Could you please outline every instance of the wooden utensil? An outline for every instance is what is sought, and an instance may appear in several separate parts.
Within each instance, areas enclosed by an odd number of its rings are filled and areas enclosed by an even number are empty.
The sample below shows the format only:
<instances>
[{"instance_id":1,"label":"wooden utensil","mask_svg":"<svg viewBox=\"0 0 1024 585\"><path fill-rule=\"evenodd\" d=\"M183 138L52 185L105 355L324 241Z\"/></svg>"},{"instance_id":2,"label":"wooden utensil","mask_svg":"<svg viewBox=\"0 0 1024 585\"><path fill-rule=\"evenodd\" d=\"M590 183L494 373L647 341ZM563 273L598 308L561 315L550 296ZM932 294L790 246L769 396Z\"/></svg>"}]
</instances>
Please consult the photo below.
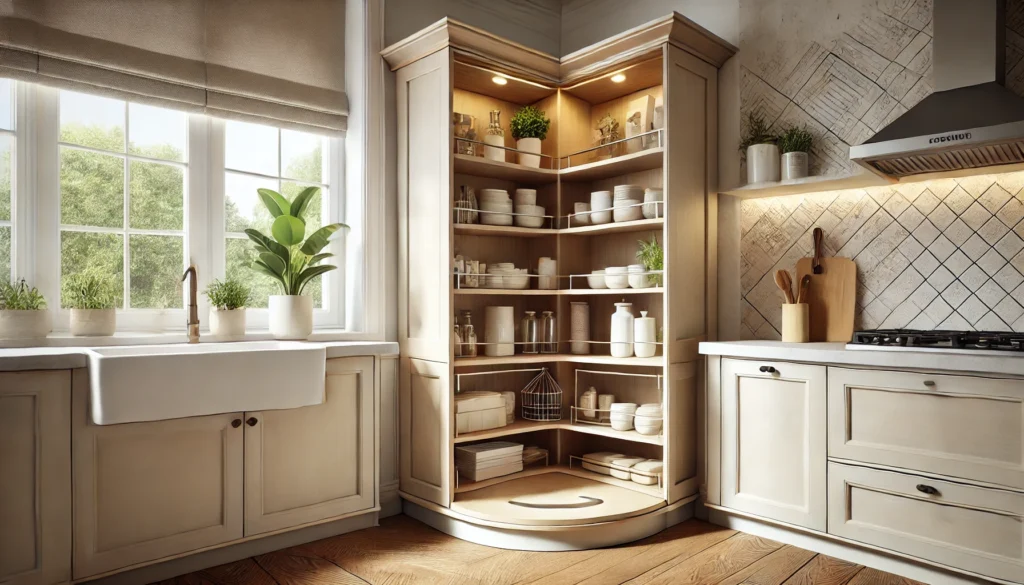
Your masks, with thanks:
<instances>
[{"instance_id":1,"label":"wooden utensil","mask_svg":"<svg viewBox=\"0 0 1024 585\"><path fill-rule=\"evenodd\" d=\"M792 291L792 283L788 272L784 270L778 270L775 275L775 281L778 287L784 294L786 303L794 303L794 299Z\"/></svg>"},{"instance_id":2,"label":"wooden utensil","mask_svg":"<svg viewBox=\"0 0 1024 585\"><path fill-rule=\"evenodd\" d=\"M811 279L810 275L805 275L800 279L800 283L796 302L799 304L806 302L807 294L809 286Z\"/></svg>"},{"instance_id":3,"label":"wooden utensil","mask_svg":"<svg viewBox=\"0 0 1024 585\"><path fill-rule=\"evenodd\" d=\"M819 227L813 230L814 248L814 257L800 259L797 264L797 276L802 288L804 276L809 276L810 280L806 293L802 294L804 302L809 303L810 325L810 341L850 342L854 329L854 314L856 294L856 264L852 259L833 257L822 257L822 246L823 232Z\"/></svg>"}]
</instances>

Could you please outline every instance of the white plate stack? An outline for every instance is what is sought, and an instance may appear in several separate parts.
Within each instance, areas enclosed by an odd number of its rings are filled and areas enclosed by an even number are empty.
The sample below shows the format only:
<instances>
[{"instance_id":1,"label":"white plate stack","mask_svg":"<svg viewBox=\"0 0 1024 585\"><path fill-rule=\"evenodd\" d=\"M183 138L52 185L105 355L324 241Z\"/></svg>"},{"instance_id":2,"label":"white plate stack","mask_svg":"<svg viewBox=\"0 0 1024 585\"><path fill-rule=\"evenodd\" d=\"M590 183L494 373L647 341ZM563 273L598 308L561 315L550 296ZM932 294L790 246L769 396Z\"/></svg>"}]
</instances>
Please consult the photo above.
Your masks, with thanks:
<instances>
[{"instance_id":1,"label":"white plate stack","mask_svg":"<svg viewBox=\"0 0 1024 585\"><path fill-rule=\"evenodd\" d=\"M545 207L536 205L537 191L533 189L516 189L513 202L515 215L515 225L520 227L535 228L539 228L543 226L545 217Z\"/></svg>"},{"instance_id":2,"label":"white plate stack","mask_svg":"<svg viewBox=\"0 0 1024 585\"><path fill-rule=\"evenodd\" d=\"M511 442L496 441L459 447L455 447L456 467L462 476L471 481L480 481L523 471L523 445Z\"/></svg>"},{"instance_id":3,"label":"white plate stack","mask_svg":"<svg viewBox=\"0 0 1024 585\"><path fill-rule=\"evenodd\" d=\"M509 226L513 224L513 203L507 191L500 189L481 189L479 196L479 209L480 207L479 219L481 224L488 225Z\"/></svg>"},{"instance_id":4,"label":"white plate stack","mask_svg":"<svg viewBox=\"0 0 1024 585\"><path fill-rule=\"evenodd\" d=\"M644 190L642 186L638 185L628 185L615 185L613 193L613 221L618 222L633 221L642 219L643 215L641 206L644 196Z\"/></svg>"}]
</instances>

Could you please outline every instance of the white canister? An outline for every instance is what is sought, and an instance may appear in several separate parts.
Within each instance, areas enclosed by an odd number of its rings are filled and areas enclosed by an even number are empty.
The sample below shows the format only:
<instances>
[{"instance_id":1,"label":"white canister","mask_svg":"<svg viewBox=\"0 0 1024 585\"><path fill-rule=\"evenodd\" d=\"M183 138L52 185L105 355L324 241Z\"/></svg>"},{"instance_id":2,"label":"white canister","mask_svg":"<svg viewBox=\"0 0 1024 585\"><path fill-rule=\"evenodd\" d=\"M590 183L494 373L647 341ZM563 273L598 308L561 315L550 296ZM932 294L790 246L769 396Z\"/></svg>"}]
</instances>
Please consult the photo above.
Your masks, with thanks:
<instances>
[{"instance_id":1,"label":"white canister","mask_svg":"<svg viewBox=\"0 0 1024 585\"><path fill-rule=\"evenodd\" d=\"M596 225L609 223L612 219L612 196L610 191L597 191L591 193L591 199L590 203L591 211L590 217L591 223Z\"/></svg>"},{"instance_id":2,"label":"white canister","mask_svg":"<svg viewBox=\"0 0 1024 585\"><path fill-rule=\"evenodd\" d=\"M778 146L772 144L756 144L748 147L746 159L748 184L779 181L780 173L780 158Z\"/></svg>"},{"instance_id":3,"label":"white canister","mask_svg":"<svg viewBox=\"0 0 1024 585\"><path fill-rule=\"evenodd\" d=\"M554 290L558 288L557 269L557 265L554 259L547 257L541 257L538 262L538 288L542 290Z\"/></svg>"},{"instance_id":4,"label":"white canister","mask_svg":"<svg viewBox=\"0 0 1024 585\"><path fill-rule=\"evenodd\" d=\"M586 302L570 302L570 318L571 338L570 350L572 354L585 355L590 353L590 319L589 304Z\"/></svg>"},{"instance_id":5,"label":"white canister","mask_svg":"<svg viewBox=\"0 0 1024 585\"><path fill-rule=\"evenodd\" d=\"M611 318L611 356L619 358L631 357L634 353L633 343L634 325L634 317L631 311L632 303L621 302L615 303L616 309Z\"/></svg>"},{"instance_id":6,"label":"white canister","mask_svg":"<svg viewBox=\"0 0 1024 585\"><path fill-rule=\"evenodd\" d=\"M505 150L498 148L492 148L495 146L504 147L505 145L503 136L494 134L485 134L483 137L483 142L489 146L484 148L484 155L487 160L505 162Z\"/></svg>"},{"instance_id":7,"label":"white canister","mask_svg":"<svg viewBox=\"0 0 1024 585\"><path fill-rule=\"evenodd\" d=\"M652 317L647 317L647 311L641 311L641 317L634 320L634 350L637 357L645 358L652 357L656 354L656 320Z\"/></svg>"},{"instance_id":8,"label":"white canister","mask_svg":"<svg viewBox=\"0 0 1024 585\"><path fill-rule=\"evenodd\" d=\"M313 298L305 295L270 295L269 300L269 329L274 338L280 340L303 340L309 337L313 329Z\"/></svg>"},{"instance_id":9,"label":"white canister","mask_svg":"<svg viewBox=\"0 0 1024 585\"><path fill-rule=\"evenodd\" d=\"M514 343L515 339L514 307L508 306L489 306L485 308L484 339L484 352L486 356L494 357L514 355L515 351Z\"/></svg>"},{"instance_id":10,"label":"white canister","mask_svg":"<svg viewBox=\"0 0 1024 585\"><path fill-rule=\"evenodd\" d=\"M529 167L536 168L540 168L541 138L522 138L517 140L517 150L533 154L526 154L522 152L517 154L518 164Z\"/></svg>"},{"instance_id":11,"label":"white canister","mask_svg":"<svg viewBox=\"0 0 1024 585\"><path fill-rule=\"evenodd\" d=\"M781 160L781 179L786 180L803 178L808 176L808 154L805 152L789 152L783 154Z\"/></svg>"}]
</instances>

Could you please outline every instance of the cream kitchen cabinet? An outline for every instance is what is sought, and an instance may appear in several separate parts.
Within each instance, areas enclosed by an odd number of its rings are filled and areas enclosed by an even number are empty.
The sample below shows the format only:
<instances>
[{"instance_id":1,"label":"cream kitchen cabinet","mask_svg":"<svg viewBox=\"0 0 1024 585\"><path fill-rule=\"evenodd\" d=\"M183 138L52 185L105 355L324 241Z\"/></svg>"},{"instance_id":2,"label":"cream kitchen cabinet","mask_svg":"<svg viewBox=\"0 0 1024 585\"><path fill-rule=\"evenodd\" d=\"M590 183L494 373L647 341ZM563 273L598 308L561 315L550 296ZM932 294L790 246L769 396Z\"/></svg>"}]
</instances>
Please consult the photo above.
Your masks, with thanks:
<instances>
[{"instance_id":1,"label":"cream kitchen cabinet","mask_svg":"<svg viewBox=\"0 0 1024 585\"><path fill-rule=\"evenodd\" d=\"M7 585L48 585L67 582L71 579L71 545L71 370L0 373L0 583Z\"/></svg>"},{"instance_id":2,"label":"cream kitchen cabinet","mask_svg":"<svg viewBox=\"0 0 1024 585\"><path fill-rule=\"evenodd\" d=\"M826 368L822 366L776 362L721 359L721 489L723 506L791 524L822 531L826 530Z\"/></svg>"},{"instance_id":3,"label":"cream kitchen cabinet","mask_svg":"<svg viewBox=\"0 0 1024 585\"><path fill-rule=\"evenodd\" d=\"M450 420L454 420L450 387L450 365L418 359L403 358L401 365L401 379L399 385L400 440L399 444L400 466L400 489L404 492L444 506L450 505L450 489L453 479L449 471L453 446Z\"/></svg>"}]
</instances>

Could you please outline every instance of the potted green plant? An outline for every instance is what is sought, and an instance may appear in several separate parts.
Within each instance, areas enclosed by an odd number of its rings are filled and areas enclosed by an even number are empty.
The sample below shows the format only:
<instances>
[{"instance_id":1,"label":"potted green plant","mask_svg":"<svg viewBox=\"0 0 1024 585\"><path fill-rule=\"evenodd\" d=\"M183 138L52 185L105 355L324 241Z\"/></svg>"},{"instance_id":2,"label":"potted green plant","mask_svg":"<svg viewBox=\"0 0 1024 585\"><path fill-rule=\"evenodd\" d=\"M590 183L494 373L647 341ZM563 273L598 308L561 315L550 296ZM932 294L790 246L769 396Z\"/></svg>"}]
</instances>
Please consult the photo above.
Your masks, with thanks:
<instances>
[{"instance_id":1,"label":"potted green plant","mask_svg":"<svg viewBox=\"0 0 1024 585\"><path fill-rule=\"evenodd\" d=\"M779 181L779 171L780 158L778 146L778 136L770 130L769 125L763 115L752 111L746 118L745 131L740 147L741 151L746 151L747 184Z\"/></svg>"},{"instance_id":2,"label":"potted green plant","mask_svg":"<svg viewBox=\"0 0 1024 585\"><path fill-rule=\"evenodd\" d=\"M779 136L778 145L782 153L781 164L781 176L782 180L802 178L808 176L808 156L813 144L813 135L804 127L789 127Z\"/></svg>"},{"instance_id":3,"label":"potted green plant","mask_svg":"<svg viewBox=\"0 0 1024 585\"><path fill-rule=\"evenodd\" d=\"M518 153L518 164L535 168L540 168L541 141L545 139L550 125L550 121L543 112L534 106L524 106L517 111L511 119L510 124L512 136L517 141L516 145L517 150L526 151Z\"/></svg>"},{"instance_id":4,"label":"potted green plant","mask_svg":"<svg viewBox=\"0 0 1024 585\"><path fill-rule=\"evenodd\" d=\"M13 339L30 339L45 338L51 330L51 320L45 298L35 287L29 287L23 279L15 282L0 284L0 338Z\"/></svg>"},{"instance_id":5,"label":"potted green plant","mask_svg":"<svg viewBox=\"0 0 1024 585\"><path fill-rule=\"evenodd\" d=\"M664 268L664 252L662 247L655 236L652 236L650 241L638 240L639 248L636 253L636 257L644 267L647 272L658 272L647 276L648 280L655 286L661 286L663 281L663 276L661 272Z\"/></svg>"},{"instance_id":6,"label":"potted green plant","mask_svg":"<svg viewBox=\"0 0 1024 585\"><path fill-rule=\"evenodd\" d=\"M321 191L318 187L308 187L297 194L290 203L282 194L269 189L257 189L259 197L274 219L269 237L254 229L246 229L245 233L255 245L259 256L252 265L255 270L280 282L283 294L269 296L269 321L271 334L277 339L306 339L313 331L313 299L302 294L308 284L315 278L337 267L321 263L334 254L322 252L335 232L349 226L339 223L325 225L306 237L305 213L310 200Z\"/></svg>"},{"instance_id":7,"label":"potted green plant","mask_svg":"<svg viewBox=\"0 0 1024 585\"><path fill-rule=\"evenodd\" d=\"M251 288L236 279L229 278L224 280L213 280L204 291L210 303L210 334L225 341L239 340L244 338L246 327L246 306L251 302Z\"/></svg>"},{"instance_id":8,"label":"potted green plant","mask_svg":"<svg viewBox=\"0 0 1024 585\"><path fill-rule=\"evenodd\" d=\"M70 309L70 333L75 336L112 336L116 329L116 296L114 279L109 275L91 271L69 275L63 279L61 290L61 305Z\"/></svg>"}]
</instances>

